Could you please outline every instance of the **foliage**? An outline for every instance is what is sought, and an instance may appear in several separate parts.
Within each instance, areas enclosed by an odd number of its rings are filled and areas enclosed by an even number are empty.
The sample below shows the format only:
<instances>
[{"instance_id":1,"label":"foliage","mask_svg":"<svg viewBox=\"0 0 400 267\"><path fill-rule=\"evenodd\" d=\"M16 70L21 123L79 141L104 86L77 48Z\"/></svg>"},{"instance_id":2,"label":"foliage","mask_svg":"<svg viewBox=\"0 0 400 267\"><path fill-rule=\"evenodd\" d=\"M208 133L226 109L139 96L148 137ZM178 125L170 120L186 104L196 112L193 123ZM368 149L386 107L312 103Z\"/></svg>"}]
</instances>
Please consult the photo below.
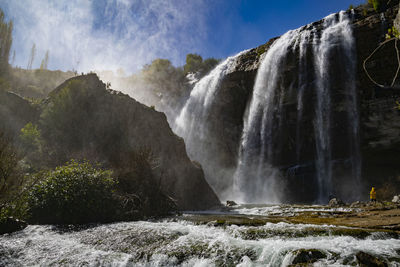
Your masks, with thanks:
<instances>
[{"instance_id":1,"label":"foliage","mask_svg":"<svg viewBox=\"0 0 400 267\"><path fill-rule=\"evenodd\" d=\"M27 198L28 212L28 217L31 222L44 223L78 223L101 222L108 221L114 216L116 202L113 195L116 182L112 177L112 172L107 170L96 168L87 162L81 163L71 161L65 165L60 167L52 171L44 172L38 174L42 181L35 185L29 193Z\"/></svg>"},{"instance_id":2,"label":"foliage","mask_svg":"<svg viewBox=\"0 0 400 267\"><path fill-rule=\"evenodd\" d=\"M122 219L125 220L130 219L129 216L136 215L134 213L139 211L141 216L164 215L176 209L175 203L161 192L160 187L162 177L162 173L157 181L155 173L158 167L158 160L155 158L150 149L146 148L142 148L135 151L130 151L125 153L121 153L119 158L115 159L112 163L118 178L118 182L117 191L120 196L123 196Z\"/></svg>"},{"instance_id":3,"label":"foliage","mask_svg":"<svg viewBox=\"0 0 400 267\"><path fill-rule=\"evenodd\" d=\"M186 63L183 68L184 68L184 73L186 74L190 72L195 73L199 71L202 67L203 60L201 56L197 54L187 54L186 59Z\"/></svg>"},{"instance_id":4,"label":"foliage","mask_svg":"<svg viewBox=\"0 0 400 267\"><path fill-rule=\"evenodd\" d=\"M144 82L149 88L150 93L157 99L161 99L165 96L173 96L179 98L182 93L186 90L181 88L185 88L184 83L184 74L181 68L175 68L169 60L165 59L154 59L151 64L144 66L138 78L143 80Z\"/></svg>"},{"instance_id":5,"label":"foliage","mask_svg":"<svg viewBox=\"0 0 400 267\"><path fill-rule=\"evenodd\" d=\"M385 39L398 38L400 37L400 34L398 30L393 26L391 27L393 28L389 28L387 33L385 37L387 38Z\"/></svg>"},{"instance_id":6,"label":"foliage","mask_svg":"<svg viewBox=\"0 0 400 267\"><path fill-rule=\"evenodd\" d=\"M62 87L52 93L49 102L43 109L40 120L41 135L45 141L44 147L53 163L58 164L65 162L71 158L75 158L82 159L87 157L84 155L78 157L75 153L83 151L86 146L94 142L93 136L101 133L96 130L97 125L93 122L95 117L104 115L103 119L107 120L106 114L99 114L94 111L100 106L97 102L100 98L95 95L103 93L94 89L92 91L86 82L79 80L72 80Z\"/></svg>"},{"instance_id":7,"label":"foliage","mask_svg":"<svg viewBox=\"0 0 400 267\"><path fill-rule=\"evenodd\" d=\"M38 129L37 125L35 125L30 122L29 122L21 129L20 140L23 147L27 152L32 152L38 150L40 146L40 132Z\"/></svg>"},{"instance_id":8,"label":"foliage","mask_svg":"<svg viewBox=\"0 0 400 267\"><path fill-rule=\"evenodd\" d=\"M199 72L203 77L206 74L216 66L219 62L220 61L214 58L209 58L203 61L202 57L200 55L196 54L188 54L186 57L186 63L183 68L184 70L185 75L189 73L195 73Z\"/></svg>"},{"instance_id":9,"label":"foliage","mask_svg":"<svg viewBox=\"0 0 400 267\"><path fill-rule=\"evenodd\" d=\"M18 163L20 158L16 149L13 144L11 139L2 132L0 132L0 199L4 199L14 192L14 191L18 186L21 182L21 176L19 172Z\"/></svg>"}]
</instances>

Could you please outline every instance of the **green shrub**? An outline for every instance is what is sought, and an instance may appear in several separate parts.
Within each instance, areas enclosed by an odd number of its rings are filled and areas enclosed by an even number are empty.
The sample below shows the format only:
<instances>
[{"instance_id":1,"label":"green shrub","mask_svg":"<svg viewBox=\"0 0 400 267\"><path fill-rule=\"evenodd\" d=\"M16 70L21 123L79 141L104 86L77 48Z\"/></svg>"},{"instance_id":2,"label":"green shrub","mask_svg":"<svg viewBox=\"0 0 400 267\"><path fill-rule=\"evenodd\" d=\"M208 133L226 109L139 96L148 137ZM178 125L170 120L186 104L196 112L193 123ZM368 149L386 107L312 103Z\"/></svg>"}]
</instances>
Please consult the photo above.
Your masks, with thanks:
<instances>
[{"instance_id":1,"label":"green shrub","mask_svg":"<svg viewBox=\"0 0 400 267\"><path fill-rule=\"evenodd\" d=\"M21 177L19 167L18 165L20 158L19 154L13 144L13 141L4 133L0 131L0 201L3 201L13 194L16 189L18 188L21 182Z\"/></svg>"},{"instance_id":2,"label":"green shrub","mask_svg":"<svg viewBox=\"0 0 400 267\"><path fill-rule=\"evenodd\" d=\"M116 203L113 193L116 181L112 178L112 172L96 168L87 162L83 163L79 163L71 161L64 166L59 167L54 170L38 174L43 180L35 185L28 194L27 198L28 210L28 221L36 223L54 223L59 224L101 222L112 221L114 216Z\"/></svg>"},{"instance_id":3,"label":"green shrub","mask_svg":"<svg viewBox=\"0 0 400 267\"><path fill-rule=\"evenodd\" d=\"M29 152L34 151L39 149L40 143L40 131L39 131L37 126L29 122L21 129L20 140L24 149Z\"/></svg>"}]
</instances>

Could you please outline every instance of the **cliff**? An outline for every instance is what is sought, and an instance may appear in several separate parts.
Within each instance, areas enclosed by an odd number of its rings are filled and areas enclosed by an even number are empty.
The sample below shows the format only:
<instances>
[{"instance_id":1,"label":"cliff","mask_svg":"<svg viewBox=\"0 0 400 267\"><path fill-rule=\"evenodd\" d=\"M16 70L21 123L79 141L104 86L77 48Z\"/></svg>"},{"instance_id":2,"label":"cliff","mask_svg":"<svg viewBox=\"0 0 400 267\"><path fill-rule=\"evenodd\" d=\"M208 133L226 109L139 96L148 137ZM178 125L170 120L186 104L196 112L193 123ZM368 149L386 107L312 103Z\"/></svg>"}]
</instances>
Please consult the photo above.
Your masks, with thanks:
<instances>
[{"instance_id":1,"label":"cliff","mask_svg":"<svg viewBox=\"0 0 400 267\"><path fill-rule=\"evenodd\" d=\"M331 66L329 72L331 84L332 111L330 131L332 135L332 160L334 192L346 199L350 199L355 186L360 187L362 196L367 197L367 192L373 184L380 189L379 195L390 197L399 190L400 164L398 156L400 152L400 113L396 100L400 100L399 79L394 88L381 88L374 85L368 78L363 69L363 62L381 42L385 40L385 35L392 26L399 9L397 4L393 4L380 14L372 9L364 6L357 7L353 13L347 12L352 18L351 26L354 38L356 58L355 83L357 95L357 108L359 115L359 137L362 168L361 185L350 184L351 169L349 149L353 144L349 137L350 130L343 125L350 120L345 111L352 108L348 103L349 95L348 88L343 87L343 74L347 66L338 50L333 50L329 58ZM316 82L311 77L305 86L311 90L305 90L304 98L308 101L302 112L302 123L299 128L297 90L293 89L299 84L299 59L295 52L289 52L285 59L284 69L280 70L285 78L280 86L283 90L281 119L275 130L275 153L272 164L280 169L286 180L285 201L314 202L317 196L316 157L315 138L313 133L316 113L312 103L316 102L316 92L312 90ZM235 170L238 159L238 146L242 135L244 119L252 96L255 79L261 61L277 37L263 45L250 50L239 57L235 69L223 78L215 95L215 100L209 112L212 116L208 126L214 133L210 146L214 154L219 153L219 157L215 159L222 168ZM394 40L381 48L368 62L366 67L376 81L387 86L391 83L398 66ZM232 171L216 177L222 189L232 182ZM323 25L323 19L304 27L314 27L318 35ZM315 74L315 66L308 66L306 72ZM312 43L309 43L306 49L311 50ZM298 143L299 135L301 140L300 149ZM311 52L308 57L313 57Z\"/></svg>"},{"instance_id":2,"label":"cliff","mask_svg":"<svg viewBox=\"0 0 400 267\"><path fill-rule=\"evenodd\" d=\"M195 210L206 209L220 205L218 198L205 180L201 166L194 163L187 157L184 141L173 133L166 119L165 114L156 111L119 92L107 89L105 84L94 74L89 74L75 77L65 81L50 93L48 98L40 104L40 112L23 111L26 106L31 107L28 102L14 94L6 93L10 99L3 103L4 98L1 98L0 111L5 110L4 115L9 117L15 126L14 134L19 136L19 130L29 121L39 124L39 128L44 142L42 150L48 154L48 158L42 160L41 164L47 167L54 167L63 164L71 158L81 160L85 159L101 163L104 167L121 170L130 170L119 175L129 176L132 172L138 172L131 158L137 157L135 153L142 151L146 155L150 157L154 174L154 181L139 181L139 184L151 184L154 194L160 189L166 195L175 200L179 210ZM147 194L151 197L151 188L147 188ZM154 207L163 203L152 203ZM139 179L146 180L145 175Z\"/></svg>"}]
</instances>

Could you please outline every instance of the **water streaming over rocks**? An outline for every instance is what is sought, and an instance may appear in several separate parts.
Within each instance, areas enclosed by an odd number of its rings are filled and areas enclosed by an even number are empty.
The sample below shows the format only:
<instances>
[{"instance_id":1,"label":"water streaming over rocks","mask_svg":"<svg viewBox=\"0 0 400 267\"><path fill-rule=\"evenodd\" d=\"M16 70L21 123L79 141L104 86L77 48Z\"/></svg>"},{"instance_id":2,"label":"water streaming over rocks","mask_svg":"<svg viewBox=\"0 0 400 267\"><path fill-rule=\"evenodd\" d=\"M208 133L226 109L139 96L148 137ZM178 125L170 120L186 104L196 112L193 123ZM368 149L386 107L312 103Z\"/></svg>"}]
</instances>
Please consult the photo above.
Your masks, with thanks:
<instances>
[{"instance_id":1,"label":"water streaming over rocks","mask_svg":"<svg viewBox=\"0 0 400 267\"><path fill-rule=\"evenodd\" d=\"M185 216L150 222L130 222L78 228L68 227L61 228L53 226L30 226L22 231L7 235L0 236L0 266L30 266L34 265L47 266L196 266L284 266L303 260L296 255L302 252L311 253L316 256L313 260L317 266L333 265L340 266L357 264L355 254L361 251L379 258L394 266L399 262L400 240L393 235L377 232L356 231L352 228L329 226L320 226L304 224L266 223L261 226L247 226L229 225L219 226L213 222L203 224L186 220ZM280 208L276 206L239 207L232 211L217 215L221 218L226 215L249 213L249 218L258 217L248 209L261 209L263 215L287 214L287 212L299 212L307 210L321 211L319 207L292 207ZM207 214L187 214L187 216L196 216L207 221Z\"/></svg>"},{"instance_id":2,"label":"water streaming over rocks","mask_svg":"<svg viewBox=\"0 0 400 267\"><path fill-rule=\"evenodd\" d=\"M216 140L224 137L215 132L215 128L211 124L221 120L218 117L222 114L216 114L213 109L220 104L217 102L225 100L217 96L219 87L221 83L224 79L227 73L232 72L236 66L238 58L248 51L243 51L238 54L228 58L215 67L210 73L197 82L191 92L190 96L172 126L177 134L184 138L188 153L191 158L201 163L204 169L206 178L215 191L219 189L218 185L221 173L229 171L223 170L222 166L218 164L218 153L215 149L215 143L220 141ZM222 192L218 192L220 198Z\"/></svg>"},{"instance_id":3,"label":"water streaming over rocks","mask_svg":"<svg viewBox=\"0 0 400 267\"><path fill-rule=\"evenodd\" d=\"M351 24L353 12L342 12L328 16L319 23L311 24L288 32L275 41L263 56L258 70L251 97L244 115L241 142L237 144L238 150L236 169L231 171L230 175L220 175L229 172L218 165L219 154L214 145L213 138L222 138L214 124L217 120L212 108L225 99L218 95L221 82L236 66L238 57L245 55L246 51L229 58L220 64L208 75L197 82L186 104L175 122L175 129L178 134L184 137L190 156L202 164L208 181L222 199L233 199L245 203L276 203L286 199L284 195L287 182L283 170L288 157L293 158L298 165L286 167L286 176L290 172L295 174L305 168L314 174L315 185L310 183L309 187L315 187L316 194L313 200L322 203L342 189L333 187L333 178L344 174L335 174L333 164L343 162L351 166L351 175L345 182L353 189L350 195L356 198L361 176L361 163L359 133L359 120L355 70L355 47ZM294 101L296 110L294 137L287 137L291 129L287 122L291 120L292 113L290 107ZM295 146L295 156L287 155L285 151L291 146ZM219 184L229 184L228 189L221 192Z\"/></svg>"},{"instance_id":4,"label":"water streaming over rocks","mask_svg":"<svg viewBox=\"0 0 400 267\"><path fill-rule=\"evenodd\" d=\"M342 12L327 17L323 20L322 29L309 25L296 30L290 31L278 39L267 52L259 68L247 117L244 126L237 170L235 176L234 190L241 201L257 203L274 202L281 200L284 186L278 171L274 166L277 158L281 152L281 128L282 120L288 119L282 104L291 93L293 87L297 87L297 102L296 157L300 157L304 129L301 129L303 122L304 105L315 105L314 129L316 152L316 169L318 181L318 200L325 203L333 192L332 185L332 107L333 83L338 83L345 88L347 99L346 105L348 115L351 150L350 154L355 184L359 181L361 174L357 101L355 81L355 64L354 41L352 35L350 23L351 15ZM298 59L298 80L296 85L290 84L289 88L284 86L285 80L290 79L290 74L283 72L289 58L294 56ZM334 52L339 53L343 66L339 80L332 75L333 70L331 62ZM316 100L304 98L305 89L316 91ZM310 73L310 69L314 69L314 73Z\"/></svg>"}]
</instances>

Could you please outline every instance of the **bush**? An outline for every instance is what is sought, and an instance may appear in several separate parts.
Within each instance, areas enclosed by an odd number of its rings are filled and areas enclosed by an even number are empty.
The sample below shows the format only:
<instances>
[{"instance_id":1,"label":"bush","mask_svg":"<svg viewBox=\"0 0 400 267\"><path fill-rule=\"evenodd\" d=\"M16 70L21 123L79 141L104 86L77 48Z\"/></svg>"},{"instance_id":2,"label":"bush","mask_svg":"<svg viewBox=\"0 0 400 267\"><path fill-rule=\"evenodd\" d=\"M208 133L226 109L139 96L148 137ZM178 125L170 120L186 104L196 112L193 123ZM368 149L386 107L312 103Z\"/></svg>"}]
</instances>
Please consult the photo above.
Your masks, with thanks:
<instances>
[{"instance_id":1,"label":"bush","mask_svg":"<svg viewBox=\"0 0 400 267\"><path fill-rule=\"evenodd\" d=\"M24 149L28 152L30 152L38 150L40 145L40 131L39 131L37 126L29 122L21 129L20 138L21 143Z\"/></svg>"},{"instance_id":2,"label":"bush","mask_svg":"<svg viewBox=\"0 0 400 267\"><path fill-rule=\"evenodd\" d=\"M16 189L17 189L21 182L21 176L19 172L19 168L18 164L20 159L19 155L10 138L6 136L6 134L0 131L0 201L3 201L13 194Z\"/></svg>"},{"instance_id":3,"label":"bush","mask_svg":"<svg viewBox=\"0 0 400 267\"><path fill-rule=\"evenodd\" d=\"M113 221L116 203L114 196L114 188L116 183L112 176L112 172L93 167L89 162L79 163L71 161L64 166L59 167L52 171L45 172L40 174L42 181L35 185L28 194L27 198L28 210L28 221L35 223L77 224L82 223Z\"/></svg>"}]
</instances>

